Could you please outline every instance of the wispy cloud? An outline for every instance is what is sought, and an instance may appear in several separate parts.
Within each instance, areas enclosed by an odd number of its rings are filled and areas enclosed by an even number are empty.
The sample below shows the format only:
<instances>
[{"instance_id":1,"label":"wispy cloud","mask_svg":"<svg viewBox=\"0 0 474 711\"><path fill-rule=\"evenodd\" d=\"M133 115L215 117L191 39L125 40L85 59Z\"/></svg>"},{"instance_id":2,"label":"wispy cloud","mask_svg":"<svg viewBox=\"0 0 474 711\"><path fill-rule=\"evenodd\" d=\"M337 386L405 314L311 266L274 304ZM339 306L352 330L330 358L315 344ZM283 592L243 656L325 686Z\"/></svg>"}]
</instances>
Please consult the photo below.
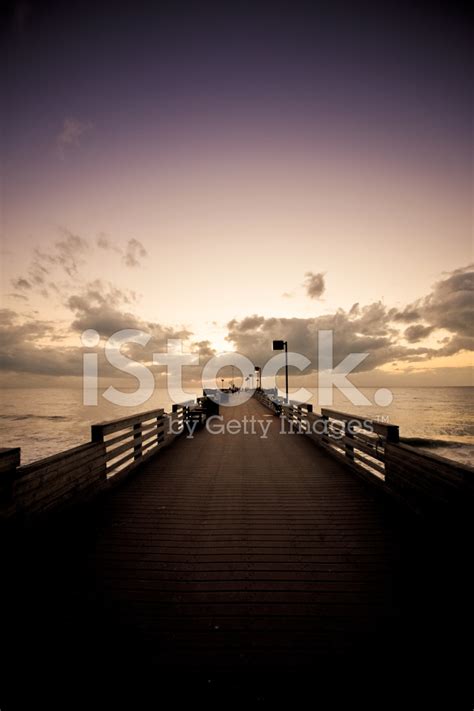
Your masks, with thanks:
<instances>
[{"instance_id":1,"label":"wispy cloud","mask_svg":"<svg viewBox=\"0 0 474 711\"><path fill-rule=\"evenodd\" d=\"M141 260L149 255L143 244L138 240L133 238L128 241L124 250L119 246L105 234L101 233L96 239L96 243L99 249L111 252L115 252L121 255L123 263L127 266L132 268L141 266Z\"/></svg>"},{"instance_id":2,"label":"wispy cloud","mask_svg":"<svg viewBox=\"0 0 474 711\"><path fill-rule=\"evenodd\" d=\"M96 240L97 247L105 251L114 251L112 252L122 253L122 250L117 246L113 240L108 237L105 233L101 233Z\"/></svg>"},{"instance_id":3,"label":"wispy cloud","mask_svg":"<svg viewBox=\"0 0 474 711\"><path fill-rule=\"evenodd\" d=\"M93 256L94 248L119 255L123 263L130 268L141 267L142 261L148 254L143 244L138 239L130 239L123 248L104 233L100 233L98 237L94 240L87 239L76 234L65 228L60 228L61 238L42 248L33 249L31 261L25 273L17 276L10 281L17 295L21 296L28 292L39 293L45 297L49 296L51 291L62 292L69 291L71 279L76 283L84 283L89 275L85 271L89 257ZM63 283L65 276L67 280Z\"/></svg>"},{"instance_id":4,"label":"wispy cloud","mask_svg":"<svg viewBox=\"0 0 474 711\"><path fill-rule=\"evenodd\" d=\"M58 154L61 159L64 159L69 149L76 148L80 145L82 137L87 133L92 130L93 126L91 122L85 122L73 117L68 117L64 119L62 128L56 138L56 143Z\"/></svg>"},{"instance_id":5,"label":"wispy cloud","mask_svg":"<svg viewBox=\"0 0 474 711\"><path fill-rule=\"evenodd\" d=\"M125 252L123 256L123 260L126 266L133 267L140 266L140 259L147 257L148 253L143 245L138 239L132 239L128 241Z\"/></svg>"}]
</instances>

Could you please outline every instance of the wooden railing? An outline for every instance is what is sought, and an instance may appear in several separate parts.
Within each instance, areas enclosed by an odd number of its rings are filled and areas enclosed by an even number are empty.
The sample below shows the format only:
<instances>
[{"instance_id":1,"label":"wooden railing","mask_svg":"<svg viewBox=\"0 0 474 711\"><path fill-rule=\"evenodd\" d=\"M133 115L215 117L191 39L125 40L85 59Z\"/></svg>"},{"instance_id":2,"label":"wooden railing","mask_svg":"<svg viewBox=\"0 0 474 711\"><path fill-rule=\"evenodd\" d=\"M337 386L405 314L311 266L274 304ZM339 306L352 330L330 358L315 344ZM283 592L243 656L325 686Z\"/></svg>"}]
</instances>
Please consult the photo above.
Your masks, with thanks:
<instances>
[{"instance_id":1,"label":"wooden railing","mask_svg":"<svg viewBox=\"0 0 474 711\"><path fill-rule=\"evenodd\" d=\"M343 459L345 463L354 468L363 476L367 475L383 480L385 476L385 451L387 442L399 442L399 430L398 426L382 423L376 420L358 417L351 414L323 408L320 416L313 413L310 422L310 435L319 440L319 443L334 455Z\"/></svg>"},{"instance_id":2,"label":"wooden railing","mask_svg":"<svg viewBox=\"0 0 474 711\"><path fill-rule=\"evenodd\" d=\"M171 413L165 413L163 409L156 409L106 422L91 425L91 442L20 467L20 448L0 449L0 520L9 520L13 518L30 518L63 508L72 503L88 499L121 480L137 467L185 432L185 425L188 420L202 425L208 415L215 412L215 405L204 398L199 398L197 404L190 402L174 405Z\"/></svg>"},{"instance_id":3,"label":"wooden railing","mask_svg":"<svg viewBox=\"0 0 474 711\"><path fill-rule=\"evenodd\" d=\"M449 511L456 515L463 511L471 516L474 503L474 468L415 448L400 441L398 426L322 407L321 414L314 413L311 405L292 402L287 404L280 398L270 398L262 391L256 391L255 398L273 412L284 419L286 426L307 436L366 480L398 499L418 513L431 515Z\"/></svg>"},{"instance_id":4,"label":"wooden railing","mask_svg":"<svg viewBox=\"0 0 474 711\"><path fill-rule=\"evenodd\" d=\"M91 425L91 438L93 442L104 444L106 468L105 473L106 479L114 476L121 471L126 471L149 458L165 441L165 414L163 408L122 418L112 421Z\"/></svg>"}]
</instances>

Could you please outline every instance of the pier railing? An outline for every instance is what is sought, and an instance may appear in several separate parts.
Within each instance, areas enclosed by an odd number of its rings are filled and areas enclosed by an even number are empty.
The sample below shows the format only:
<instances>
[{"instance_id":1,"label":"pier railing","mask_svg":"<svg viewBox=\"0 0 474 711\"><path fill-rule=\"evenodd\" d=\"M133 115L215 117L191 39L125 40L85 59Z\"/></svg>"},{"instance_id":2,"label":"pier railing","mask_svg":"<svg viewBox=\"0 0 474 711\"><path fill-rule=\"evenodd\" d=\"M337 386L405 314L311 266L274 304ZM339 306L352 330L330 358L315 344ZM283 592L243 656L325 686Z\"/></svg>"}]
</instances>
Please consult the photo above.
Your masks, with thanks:
<instances>
[{"instance_id":1,"label":"pier railing","mask_svg":"<svg viewBox=\"0 0 474 711\"><path fill-rule=\"evenodd\" d=\"M402 502L418 513L444 514L448 511L469 514L474 503L474 468L418 449L400 441L399 426L322 407L321 414L313 412L312 404L290 402L286 404L282 398L269 397L264 391L255 391L255 398L274 413L285 421L288 430L306 435L364 479Z\"/></svg>"},{"instance_id":2,"label":"pier railing","mask_svg":"<svg viewBox=\"0 0 474 711\"><path fill-rule=\"evenodd\" d=\"M342 459L348 465L355 469L363 476L383 480L385 476L386 464L385 454L387 442L399 442L399 430L398 426L386 424L366 418L360 418L351 414L323 408L320 416L312 412L309 418L308 434L335 456Z\"/></svg>"},{"instance_id":3,"label":"pier railing","mask_svg":"<svg viewBox=\"0 0 474 711\"><path fill-rule=\"evenodd\" d=\"M88 499L120 481L136 468L184 433L186 422L192 420L202 425L208 415L215 412L215 405L205 398L199 398L197 403L190 402L174 405L170 414L161 409L155 409L118 419L91 425L91 442L25 465L20 465L20 448L0 449L0 520L19 519L23 517L34 518L65 507L69 504Z\"/></svg>"}]
</instances>

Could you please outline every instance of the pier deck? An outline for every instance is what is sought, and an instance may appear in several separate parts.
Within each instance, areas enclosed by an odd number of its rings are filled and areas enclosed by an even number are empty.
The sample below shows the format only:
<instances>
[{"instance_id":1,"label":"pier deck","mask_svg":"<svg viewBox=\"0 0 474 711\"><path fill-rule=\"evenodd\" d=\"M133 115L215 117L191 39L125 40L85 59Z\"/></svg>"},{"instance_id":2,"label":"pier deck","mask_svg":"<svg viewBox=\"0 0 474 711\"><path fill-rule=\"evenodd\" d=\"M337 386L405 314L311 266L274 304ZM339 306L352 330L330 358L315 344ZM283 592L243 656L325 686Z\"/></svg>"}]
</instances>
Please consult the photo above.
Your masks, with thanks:
<instances>
[{"instance_id":1,"label":"pier deck","mask_svg":"<svg viewBox=\"0 0 474 711\"><path fill-rule=\"evenodd\" d=\"M179 677L178 696L189 683L195 694L229 679L236 689L248 679L258 680L255 696L276 693L292 673L321 686L330 678L358 678L363 687L374 674L423 681L423 675L455 666L463 679L453 642L466 591L455 557L434 539L348 469L302 435L279 434L280 421L254 399L237 408L221 408L225 421L257 418L271 422L266 439L257 425L255 434L213 435L204 428L191 440L184 437L142 466L134 476L94 505L86 518L63 525L63 534L47 529L10 557L9 604L7 640L11 654L3 668L13 679L19 660L24 669L61 668L62 678L89 677L97 668L112 675L115 692L124 676L137 675L159 689ZM46 641L50 646L46 660L42 654Z\"/></svg>"}]
</instances>

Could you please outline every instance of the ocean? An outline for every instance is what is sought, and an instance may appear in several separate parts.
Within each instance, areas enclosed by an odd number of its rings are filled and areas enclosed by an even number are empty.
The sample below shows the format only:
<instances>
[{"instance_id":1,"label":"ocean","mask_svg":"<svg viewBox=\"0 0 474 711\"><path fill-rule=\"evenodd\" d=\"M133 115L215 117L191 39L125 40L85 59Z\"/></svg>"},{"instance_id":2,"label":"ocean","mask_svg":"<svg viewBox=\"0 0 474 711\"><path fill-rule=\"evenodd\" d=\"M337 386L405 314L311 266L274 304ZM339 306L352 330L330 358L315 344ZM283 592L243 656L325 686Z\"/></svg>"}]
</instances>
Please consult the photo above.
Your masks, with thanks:
<instances>
[{"instance_id":1,"label":"ocean","mask_svg":"<svg viewBox=\"0 0 474 711\"><path fill-rule=\"evenodd\" d=\"M171 401L166 390L156 390L150 399L143 405L125 408L113 405L99 395L99 406L83 406L81 389L38 388L34 389L8 388L2 390L0 422L0 447L22 447L21 463L28 463L89 441L91 424L121 417L141 411L162 407L169 411L171 407ZM374 405L360 407L352 405L344 394L335 389L333 409L347 412L393 424L399 425L401 438L413 445L440 455L467 464L474 465L474 421L472 415L474 387L438 387L434 388L392 388L393 400L387 408ZM320 411L317 390L311 390L314 410ZM373 404L375 389L361 388L364 394ZM193 395L201 395L200 389Z\"/></svg>"}]
</instances>

